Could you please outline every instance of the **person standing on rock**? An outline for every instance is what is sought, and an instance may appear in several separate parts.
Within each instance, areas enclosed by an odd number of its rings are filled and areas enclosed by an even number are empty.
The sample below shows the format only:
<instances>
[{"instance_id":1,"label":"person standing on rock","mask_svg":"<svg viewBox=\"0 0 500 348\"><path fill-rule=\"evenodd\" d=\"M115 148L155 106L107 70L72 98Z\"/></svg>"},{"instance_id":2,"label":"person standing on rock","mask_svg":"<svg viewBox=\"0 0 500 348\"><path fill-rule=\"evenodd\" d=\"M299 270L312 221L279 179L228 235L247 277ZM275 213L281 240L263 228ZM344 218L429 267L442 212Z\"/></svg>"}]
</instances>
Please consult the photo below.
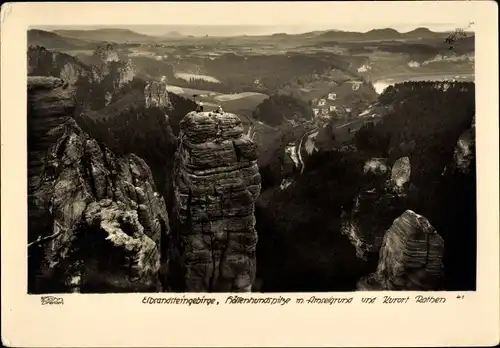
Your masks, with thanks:
<instances>
[{"instance_id":1,"label":"person standing on rock","mask_svg":"<svg viewBox=\"0 0 500 348\"><path fill-rule=\"evenodd\" d=\"M222 109L221 105L218 105L218 106L215 111L215 113L219 113L220 114L224 113Z\"/></svg>"}]
</instances>

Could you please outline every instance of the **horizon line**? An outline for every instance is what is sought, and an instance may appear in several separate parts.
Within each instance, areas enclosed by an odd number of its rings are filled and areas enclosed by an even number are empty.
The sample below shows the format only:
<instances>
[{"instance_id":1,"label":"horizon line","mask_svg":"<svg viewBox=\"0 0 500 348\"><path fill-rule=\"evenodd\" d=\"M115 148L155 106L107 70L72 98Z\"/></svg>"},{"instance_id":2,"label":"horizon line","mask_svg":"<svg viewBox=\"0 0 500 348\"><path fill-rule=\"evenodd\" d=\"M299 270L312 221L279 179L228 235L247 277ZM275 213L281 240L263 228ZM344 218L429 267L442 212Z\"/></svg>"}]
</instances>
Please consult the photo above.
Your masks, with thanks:
<instances>
[{"instance_id":1,"label":"horizon line","mask_svg":"<svg viewBox=\"0 0 500 348\"><path fill-rule=\"evenodd\" d=\"M465 31L474 32L470 24L467 26L453 25L449 23L432 24L432 26L443 25L451 26L446 29L437 30L429 27L431 25L412 25L413 29L403 30L394 28L395 24L383 27L374 27L370 29L362 30L346 29L329 27L327 28L320 28L291 32L289 25L287 30L277 30L265 33L249 33L240 32L232 34L216 34L204 33L192 34L173 29L175 28L208 29L221 29L226 27L239 28L257 28L261 29L266 28L274 28L278 26L266 25L233 25L229 24L217 25L210 24L202 25L157 25L153 24L149 25L58 25L43 25L31 26L29 30L34 29L52 32L62 30L96 31L105 29L128 30L137 34L148 36L157 37L166 36L170 33L175 32L182 36L203 37L207 36L216 37L256 36L268 36L282 34L293 36L307 34L317 32L333 32L356 33L366 34L372 31L383 30L393 30L400 34L406 34L414 31L418 29L425 29L434 33L447 33L459 29L464 29ZM164 32L151 33L153 32L144 32L144 28L155 28L158 30L165 28ZM297 25L296 27L304 27L307 25Z\"/></svg>"}]
</instances>

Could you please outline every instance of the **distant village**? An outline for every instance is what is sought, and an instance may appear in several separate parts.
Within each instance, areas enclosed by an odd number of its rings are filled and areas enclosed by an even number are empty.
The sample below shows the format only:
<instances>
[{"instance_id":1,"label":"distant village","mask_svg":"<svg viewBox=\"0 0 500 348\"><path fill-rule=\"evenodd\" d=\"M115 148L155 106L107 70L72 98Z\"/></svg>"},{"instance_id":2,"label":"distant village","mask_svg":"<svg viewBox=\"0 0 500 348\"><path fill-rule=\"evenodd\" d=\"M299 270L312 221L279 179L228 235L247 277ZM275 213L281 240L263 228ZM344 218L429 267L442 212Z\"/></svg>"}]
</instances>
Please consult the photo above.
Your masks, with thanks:
<instances>
[{"instance_id":1,"label":"distant village","mask_svg":"<svg viewBox=\"0 0 500 348\"><path fill-rule=\"evenodd\" d=\"M314 117L317 119L345 118L349 118L351 115L351 109L343 106L337 102L337 94L332 92L324 98L316 98L311 101L312 109L314 113Z\"/></svg>"}]
</instances>

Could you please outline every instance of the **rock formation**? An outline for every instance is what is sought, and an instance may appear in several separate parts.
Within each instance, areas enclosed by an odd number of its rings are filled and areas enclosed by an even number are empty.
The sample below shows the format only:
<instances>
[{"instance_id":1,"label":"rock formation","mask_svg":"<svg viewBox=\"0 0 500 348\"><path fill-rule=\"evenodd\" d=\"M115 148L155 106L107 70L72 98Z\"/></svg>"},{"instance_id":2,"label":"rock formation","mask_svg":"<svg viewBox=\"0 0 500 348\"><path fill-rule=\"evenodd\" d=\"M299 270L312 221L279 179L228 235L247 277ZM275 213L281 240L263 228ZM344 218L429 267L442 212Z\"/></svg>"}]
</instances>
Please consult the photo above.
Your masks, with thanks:
<instances>
[{"instance_id":1,"label":"rock formation","mask_svg":"<svg viewBox=\"0 0 500 348\"><path fill-rule=\"evenodd\" d=\"M166 82L151 81L147 81L144 91L145 104L146 108L154 107L172 109L172 104L169 98Z\"/></svg>"},{"instance_id":2,"label":"rock formation","mask_svg":"<svg viewBox=\"0 0 500 348\"><path fill-rule=\"evenodd\" d=\"M385 235L376 272L361 280L358 284L358 290L438 290L443 273L442 259L444 250L444 241L425 217L421 216L410 210L406 210L400 217L396 219Z\"/></svg>"},{"instance_id":3,"label":"rock formation","mask_svg":"<svg viewBox=\"0 0 500 348\"><path fill-rule=\"evenodd\" d=\"M106 44L102 45L99 45L95 50L92 57L91 71L93 80L97 82L101 82L109 76L111 76L115 89L119 89L134 78L135 74L134 68L130 59L124 61L120 59L116 50L111 44Z\"/></svg>"},{"instance_id":4,"label":"rock formation","mask_svg":"<svg viewBox=\"0 0 500 348\"><path fill-rule=\"evenodd\" d=\"M86 64L82 63L79 59L63 53L48 50L40 46L31 46L28 50L28 75L33 76L48 76L59 77L69 84L78 85L78 103L85 109L98 109L110 104L114 96L119 93L122 88L133 80L135 76L135 71L133 66L131 60L124 61L120 60L118 55L111 44L107 44L102 46L98 46L91 57L86 60Z\"/></svg>"},{"instance_id":5,"label":"rock formation","mask_svg":"<svg viewBox=\"0 0 500 348\"><path fill-rule=\"evenodd\" d=\"M467 174L470 170L471 164L475 156L475 119L474 117L471 128L463 132L459 138L455 147L453 157L454 163L452 168L464 174Z\"/></svg>"},{"instance_id":6,"label":"rock formation","mask_svg":"<svg viewBox=\"0 0 500 348\"><path fill-rule=\"evenodd\" d=\"M364 167L365 179L369 187L361 191L356 198L354 206L351 213L343 212L341 232L347 236L355 247L357 256L363 259L367 259L370 253L376 253L380 250L385 232L395 218L405 211L407 202L407 186L411 169L409 159L405 157L397 160L390 171L385 158L374 158L366 162Z\"/></svg>"},{"instance_id":7,"label":"rock formation","mask_svg":"<svg viewBox=\"0 0 500 348\"><path fill-rule=\"evenodd\" d=\"M370 173L372 173L376 175L382 175L388 172L388 163L387 165L388 159L386 158L373 158L367 161L366 160L363 170L365 174Z\"/></svg>"},{"instance_id":8,"label":"rock formation","mask_svg":"<svg viewBox=\"0 0 500 348\"><path fill-rule=\"evenodd\" d=\"M42 46L34 45L28 48L27 61L28 59L28 75L33 76L52 76L59 77L69 84L74 85L81 79L88 79L90 74L88 67L77 59L67 54L48 50Z\"/></svg>"},{"instance_id":9,"label":"rock formation","mask_svg":"<svg viewBox=\"0 0 500 348\"><path fill-rule=\"evenodd\" d=\"M410 179L411 174L411 170L410 159L407 157L402 157L395 161L392 167L391 174L391 182L396 186L402 188Z\"/></svg>"},{"instance_id":10,"label":"rock formation","mask_svg":"<svg viewBox=\"0 0 500 348\"><path fill-rule=\"evenodd\" d=\"M93 53L94 56L100 60L104 61L103 62L107 63L115 61L119 61L119 58L117 53L112 44L108 43L106 43L98 46Z\"/></svg>"},{"instance_id":11,"label":"rock formation","mask_svg":"<svg viewBox=\"0 0 500 348\"><path fill-rule=\"evenodd\" d=\"M95 64L91 66L92 77L93 81L97 82L101 82L107 77L112 77L112 81L115 89L119 89L129 82L134 78L135 74L134 68L130 59L126 61L113 61L106 61L101 63Z\"/></svg>"},{"instance_id":12,"label":"rock formation","mask_svg":"<svg viewBox=\"0 0 500 348\"><path fill-rule=\"evenodd\" d=\"M369 253L377 253L381 247L385 231L395 217L393 216L398 216L405 208L405 198L388 193L382 193L374 191L364 191L360 192L356 199L354 207L348 219L343 221L342 226L342 233L347 235L356 249L356 253L359 258L366 259Z\"/></svg>"},{"instance_id":13,"label":"rock formation","mask_svg":"<svg viewBox=\"0 0 500 348\"><path fill-rule=\"evenodd\" d=\"M245 135L240 119L234 114L226 113L190 112L181 120L180 145L176 153L175 174L176 216L178 220L179 248L182 259L185 291L196 292L212 291L210 292L250 291L254 280L256 267L255 250L258 237L255 228L254 205L260 193L260 176L257 165L256 145Z\"/></svg>"},{"instance_id":14,"label":"rock formation","mask_svg":"<svg viewBox=\"0 0 500 348\"><path fill-rule=\"evenodd\" d=\"M90 292L155 291L160 289L158 273L160 267L161 243L169 232L168 218L164 200L156 192L150 169L143 160L134 155L119 157L82 131L71 116L75 106L73 90L58 78L42 77L28 77L28 171L29 175L28 198L29 210L28 243L29 267L29 292Z\"/></svg>"}]
</instances>

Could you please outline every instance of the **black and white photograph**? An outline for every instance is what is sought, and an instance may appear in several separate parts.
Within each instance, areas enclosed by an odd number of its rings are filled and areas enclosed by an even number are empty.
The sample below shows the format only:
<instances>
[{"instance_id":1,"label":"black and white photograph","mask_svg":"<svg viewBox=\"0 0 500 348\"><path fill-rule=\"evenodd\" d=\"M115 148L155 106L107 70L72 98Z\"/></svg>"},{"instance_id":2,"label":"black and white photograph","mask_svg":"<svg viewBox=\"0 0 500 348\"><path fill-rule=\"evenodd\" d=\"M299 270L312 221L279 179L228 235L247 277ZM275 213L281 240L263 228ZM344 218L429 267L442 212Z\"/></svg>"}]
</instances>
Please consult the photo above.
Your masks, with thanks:
<instances>
[{"instance_id":1,"label":"black and white photograph","mask_svg":"<svg viewBox=\"0 0 500 348\"><path fill-rule=\"evenodd\" d=\"M337 25L333 19L330 25L313 26L211 25L31 26L27 32L27 115L28 293L243 292L339 292L398 290L476 290L476 269L475 38L474 21L412 25Z\"/></svg>"},{"instance_id":2,"label":"black and white photograph","mask_svg":"<svg viewBox=\"0 0 500 348\"><path fill-rule=\"evenodd\" d=\"M1 241L2 345L9 347L121 347L199 347L496 346L500 340L500 296L499 154L498 17L496 3L485 1L302 1L5 3L0 9L1 119Z\"/></svg>"}]
</instances>

